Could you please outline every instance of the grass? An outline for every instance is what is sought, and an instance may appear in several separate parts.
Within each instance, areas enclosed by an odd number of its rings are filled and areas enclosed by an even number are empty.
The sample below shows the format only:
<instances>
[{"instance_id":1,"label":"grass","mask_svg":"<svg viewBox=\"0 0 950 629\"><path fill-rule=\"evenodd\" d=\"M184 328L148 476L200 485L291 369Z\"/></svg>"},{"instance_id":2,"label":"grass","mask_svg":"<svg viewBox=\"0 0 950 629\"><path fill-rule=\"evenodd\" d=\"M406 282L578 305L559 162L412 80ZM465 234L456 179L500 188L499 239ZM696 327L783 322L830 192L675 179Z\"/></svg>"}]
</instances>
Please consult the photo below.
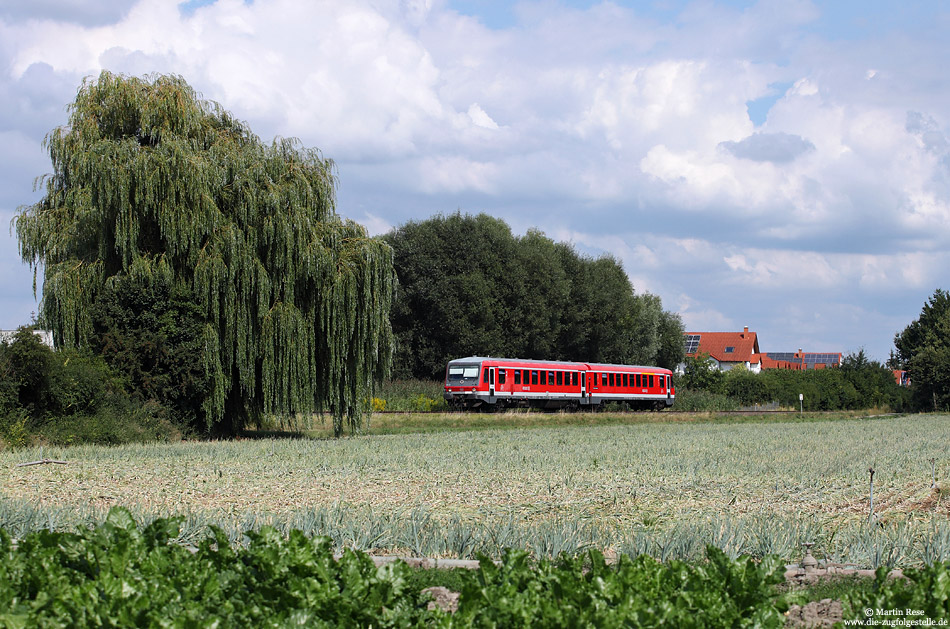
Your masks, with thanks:
<instances>
[{"instance_id":1,"label":"grass","mask_svg":"<svg viewBox=\"0 0 950 629\"><path fill-rule=\"evenodd\" d=\"M421 412L419 411L447 410L447 405L443 398L443 383L439 381L411 380L386 380L375 394L375 410Z\"/></svg>"},{"instance_id":2,"label":"grass","mask_svg":"<svg viewBox=\"0 0 950 629\"><path fill-rule=\"evenodd\" d=\"M140 518L186 513L185 537L214 523L238 540L244 530L268 524L331 536L339 547L354 546L381 553L468 558L481 551L496 556L505 545L527 548L540 557L596 546L611 555L648 553L660 558L700 558L708 542L733 554L775 554L797 562L802 542L816 542L815 557L864 565L911 565L950 558L950 498L930 489L930 457L938 461L938 478L945 478L950 460L950 417L942 415L861 419L819 416L724 420L709 415L678 417L664 412L644 415L558 414L375 416L369 435L333 440L302 438L13 450L0 452L0 525L15 533L47 526L66 527L100 518L111 505L128 506ZM875 467L875 504L882 526L867 527L868 467ZM68 465L15 466L44 458L67 460Z\"/></svg>"},{"instance_id":3,"label":"grass","mask_svg":"<svg viewBox=\"0 0 950 629\"><path fill-rule=\"evenodd\" d=\"M712 411L686 412L667 410L656 412L545 412L534 410L508 410L500 413L406 412L373 413L365 432L372 435L397 435L402 434L524 429L559 427L584 427L674 423L727 424L796 423L827 422L858 419L880 419L890 416L873 409L869 411L850 411L791 413L753 413L731 414ZM333 438L330 416L318 417L294 435L322 439ZM265 436L279 436L280 432L262 431ZM258 436L258 431L248 431L247 436Z\"/></svg>"}]
</instances>

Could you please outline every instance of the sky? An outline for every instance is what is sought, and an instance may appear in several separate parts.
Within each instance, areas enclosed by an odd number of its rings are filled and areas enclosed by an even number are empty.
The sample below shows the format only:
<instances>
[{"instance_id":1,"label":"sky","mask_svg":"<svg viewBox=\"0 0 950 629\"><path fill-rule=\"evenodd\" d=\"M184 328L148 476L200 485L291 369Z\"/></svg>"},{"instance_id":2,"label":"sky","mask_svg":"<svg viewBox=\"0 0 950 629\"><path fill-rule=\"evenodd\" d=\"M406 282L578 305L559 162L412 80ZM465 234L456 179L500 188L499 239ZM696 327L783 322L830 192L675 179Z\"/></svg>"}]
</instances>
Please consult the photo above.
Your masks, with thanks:
<instances>
[{"instance_id":1,"label":"sky","mask_svg":"<svg viewBox=\"0 0 950 629\"><path fill-rule=\"evenodd\" d=\"M624 266L636 292L660 295L665 309L681 314L686 331L757 331L761 351L858 352L883 363L893 347L894 335L914 320L936 288L950 289L950 74L950 3L870 0L656 1L320 0L0 0L0 221L9 226L19 209L40 200L35 178L52 171L42 140L52 129L67 123L67 110L84 78L94 79L103 69L127 75L174 74L245 122L263 141L292 136L336 161L338 212L379 235L406 223L457 211L501 217L518 236L534 228L588 256L612 255ZM14 233L0 230L0 329L26 324L38 309L32 268L21 261Z\"/></svg>"}]
</instances>

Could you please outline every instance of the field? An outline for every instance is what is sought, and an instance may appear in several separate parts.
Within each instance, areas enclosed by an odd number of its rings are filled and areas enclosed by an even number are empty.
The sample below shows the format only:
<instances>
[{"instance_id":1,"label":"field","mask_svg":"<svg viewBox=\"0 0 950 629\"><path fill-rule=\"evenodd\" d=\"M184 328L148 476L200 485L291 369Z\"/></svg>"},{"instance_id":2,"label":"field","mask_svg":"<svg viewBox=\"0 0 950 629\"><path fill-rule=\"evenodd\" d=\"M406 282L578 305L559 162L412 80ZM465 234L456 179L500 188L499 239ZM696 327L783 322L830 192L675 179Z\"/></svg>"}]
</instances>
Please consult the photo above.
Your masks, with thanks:
<instances>
[{"instance_id":1,"label":"field","mask_svg":"<svg viewBox=\"0 0 950 629\"><path fill-rule=\"evenodd\" d=\"M387 428L384 416L374 417L373 430L393 432L334 440L311 438L266 438L235 441L0 451L0 526L17 536L39 527L65 528L101 521L110 506L123 505L142 519L185 513L182 541L205 536L207 524L216 524L237 541L244 531L268 524L331 536L338 548L355 547L379 553L472 558L477 551L500 557L502 547L520 547L542 557L597 547L609 555L648 553L660 559L702 557L708 542L734 556L776 554L792 562L800 559L802 542L813 542L816 557L868 567L888 565L911 566L950 558L950 504L945 487L931 488L931 458L939 481L950 468L950 416L938 415L825 420L669 421L660 413L647 420L573 416L572 425L537 426L547 416L402 416ZM874 467L874 525L868 526L869 472ZM528 426L493 430L485 422L526 422ZM67 464L16 465L43 459L63 460ZM418 433L426 421L436 422L438 430Z\"/></svg>"}]
</instances>

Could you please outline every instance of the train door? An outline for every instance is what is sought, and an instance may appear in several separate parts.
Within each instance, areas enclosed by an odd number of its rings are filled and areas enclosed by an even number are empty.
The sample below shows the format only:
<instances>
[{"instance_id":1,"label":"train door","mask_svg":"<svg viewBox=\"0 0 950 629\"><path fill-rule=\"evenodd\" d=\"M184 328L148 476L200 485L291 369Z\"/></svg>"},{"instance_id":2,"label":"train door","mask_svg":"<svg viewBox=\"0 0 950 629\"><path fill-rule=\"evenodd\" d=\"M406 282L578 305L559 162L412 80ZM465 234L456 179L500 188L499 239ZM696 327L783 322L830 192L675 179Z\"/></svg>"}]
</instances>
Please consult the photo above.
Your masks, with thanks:
<instances>
[{"instance_id":1,"label":"train door","mask_svg":"<svg viewBox=\"0 0 950 629\"><path fill-rule=\"evenodd\" d=\"M495 396L496 371L496 367L489 367L489 396Z\"/></svg>"},{"instance_id":2,"label":"train door","mask_svg":"<svg viewBox=\"0 0 950 629\"><path fill-rule=\"evenodd\" d=\"M581 404L587 404L587 387L586 372L580 372L580 388Z\"/></svg>"},{"instance_id":3,"label":"train door","mask_svg":"<svg viewBox=\"0 0 950 629\"><path fill-rule=\"evenodd\" d=\"M667 399L669 400L671 397L671 376L667 375L666 377L665 375L666 383L666 389Z\"/></svg>"}]
</instances>

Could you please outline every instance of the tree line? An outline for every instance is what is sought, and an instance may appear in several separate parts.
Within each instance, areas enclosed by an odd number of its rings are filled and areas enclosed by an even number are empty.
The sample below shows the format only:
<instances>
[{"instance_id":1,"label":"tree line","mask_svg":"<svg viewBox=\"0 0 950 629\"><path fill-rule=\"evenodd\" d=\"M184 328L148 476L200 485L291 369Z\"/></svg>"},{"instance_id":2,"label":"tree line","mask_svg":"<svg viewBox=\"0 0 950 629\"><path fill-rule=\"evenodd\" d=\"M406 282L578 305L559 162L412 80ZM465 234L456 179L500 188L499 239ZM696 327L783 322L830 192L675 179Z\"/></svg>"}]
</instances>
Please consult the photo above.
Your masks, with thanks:
<instances>
[{"instance_id":1,"label":"tree line","mask_svg":"<svg viewBox=\"0 0 950 629\"><path fill-rule=\"evenodd\" d=\"M448 360L471 355L610 363L657 365L673 369L684 357L683 328L679 315L663 310L660 298L649 293L636 294L621 264L610 255L594 259L580 255L569 243L556 243L535 229L518 238L504 221L484 214L473 216L458 212L400 226L384 237L394 252L394 262L399 284L391 318L396 344L394 371L395 377L442 378Z\"/></svg>"}]
</instances>

